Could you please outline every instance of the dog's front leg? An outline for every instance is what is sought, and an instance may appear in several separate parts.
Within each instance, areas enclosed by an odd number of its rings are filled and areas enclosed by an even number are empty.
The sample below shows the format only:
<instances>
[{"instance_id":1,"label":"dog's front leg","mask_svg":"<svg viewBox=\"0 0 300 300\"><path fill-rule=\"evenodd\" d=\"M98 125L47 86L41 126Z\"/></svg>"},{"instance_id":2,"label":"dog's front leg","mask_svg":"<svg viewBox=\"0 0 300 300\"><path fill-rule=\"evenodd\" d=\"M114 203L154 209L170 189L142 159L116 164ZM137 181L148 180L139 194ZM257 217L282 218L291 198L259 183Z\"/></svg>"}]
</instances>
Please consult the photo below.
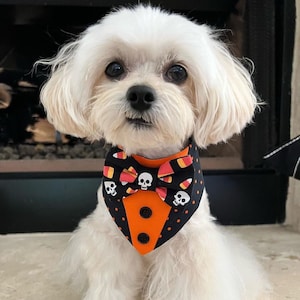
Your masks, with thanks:
<instances>
[{"instance_id":1,"label":"dog's front leg","mask_svg":"<svg viewBox=\"0 0 300 300\"><path fill-rule=\"evenodd\" d=\"M199 208L185 226L174 237L151 253L146 257L149 261L150 266L147 279L144 285L143 299L146 300L198 300L202 299L207 300L256 300L261 299L266 300L270 298L270 286L265 274L250 250L244 246L242 242L215 224L210 216L206 193L204 192Z\"/></svg>"},{"instance_id":2,"label":"dog's front leg","mask_svg":"<svg viewBox=\"0 0 300 300\"><path fill-rule=\"evenodd\" d=\"M229 248L224 243L224 239L218 228L212 221L207 208L203 200L198 211L194 214L190 220L177 235L147 256L150 264L149 272L144 289L143 299L148 300L181 300L185 299L192 300L197 300L201 299L210 300L236 300L247 299L241 297L243 287L235 269L235 265L232 261Z\"/></svg>"},{"instance_id":3,"label":"dog's front leg","mask_svg":"<svg viewBox=\"0 0 300 300\"><path fill-rule=\"evenodd\" d=\"M100 187L98 194L99 203L95 211L80 223L79 227L70 242L69 249L65 256L66 266L72 273L73 278L77 279L76 285L82 284L84 280L86 284L84 300L131 300L140 299L140 294L142 279L144 272L142 258L134 249L121 233L112 219L105 205Z\"/></svg>"}]
</instances>

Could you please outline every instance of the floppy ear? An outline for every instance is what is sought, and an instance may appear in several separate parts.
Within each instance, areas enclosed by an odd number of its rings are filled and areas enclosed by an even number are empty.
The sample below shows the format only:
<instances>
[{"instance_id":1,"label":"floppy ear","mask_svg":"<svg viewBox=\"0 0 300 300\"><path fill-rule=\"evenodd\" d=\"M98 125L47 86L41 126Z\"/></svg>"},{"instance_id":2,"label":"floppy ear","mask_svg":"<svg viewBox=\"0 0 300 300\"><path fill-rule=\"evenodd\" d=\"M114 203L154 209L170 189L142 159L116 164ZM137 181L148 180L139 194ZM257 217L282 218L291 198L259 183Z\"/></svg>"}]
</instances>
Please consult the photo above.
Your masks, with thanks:
<instances>
[{"instance_id":1,"label":"floppy ear","mask_svg":"<svg viewBox=\"0 0 300 300\"><path fill-rule=\"evenodd\" d=\"M41 101L47 113L47 117L50 123L52 123L56 129L64 133L71 134L78 137L86 137L84 130L86 127L86 122L84 116L84 108L80 106L80 102L78 98L80 95L76 93L75 78L76 74L73 65L74 56L77 46L77 42L73 42L64 46L55 57L51 59L38 61L37 64L41 64L51 66L51 73L49 78L42 88L40 95Z\"/></svg>"},{"instance_id":2,"label":"floppy ear","mask_svg":"<svg viewBox=\"0 0 300 300\"><path fill-rule=\"evenodd\" d=\"M236 133L240 133L246 124L250 122L257 106L257 101L250 75L244 66L235 58L231 55L229 51L223 43L217 40L212 30L208 29L207 51L209 51L208 59L212 60L210 66L209 70L201 70L201 63L196 63L196 68L198 68L197 74L201 74L200 78L195 80L195 100L196 106L195 113L196 121L195 119L194 137L196 142L199 146L204 148L211 144L215 144L226 140Z\"/></svg>"},{"instance_id":3,"label":"floppy ear","mask_svg":"<svg viewBox=\"0 0 300 300\"><path fill-rule=\"evenodd\" d=\"M87 118L93 82L88 74L89 70L86 60L87 55L85 55L85 59L81 59L81 54L84 50L81 41L85 39L85 35L77 40L69 43L63 46L55 57L51 59L40 60L36 63L38 64L51 66L51 73L49 78L42 88L40 95L40 99L46 110L48 119L54 126L59 131L79 137L87 137L91 131L89 129L88 118Z\"/></svg>"}]
</instances>

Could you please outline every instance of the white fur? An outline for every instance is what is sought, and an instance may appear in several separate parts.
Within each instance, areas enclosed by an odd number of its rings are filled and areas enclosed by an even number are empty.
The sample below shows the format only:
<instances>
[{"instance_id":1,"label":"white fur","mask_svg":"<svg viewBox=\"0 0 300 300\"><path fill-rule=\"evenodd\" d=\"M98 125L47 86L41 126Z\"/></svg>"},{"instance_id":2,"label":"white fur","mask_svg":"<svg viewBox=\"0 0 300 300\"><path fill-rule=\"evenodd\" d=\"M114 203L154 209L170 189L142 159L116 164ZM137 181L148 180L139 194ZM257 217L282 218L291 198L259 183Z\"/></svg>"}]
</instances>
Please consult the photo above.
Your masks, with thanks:
<instances>
[{"instance_id":1,"label":"white fur","mask_svg":"<svg viewBox=\"0 0 300 300\"><path fill-rule=\"evenodd\" d=\"M93 140L103 138L109 143L122 146L128 154L140 154L152 159L169 155L181 150L192 134L200 147L226 140L235 133L239 133L251 119L257 104L249 73L229 52L212 29L205 25L198 25L179 15L166 13L159 9L148 6L138 6L130 9L123 8L108 15L98 23L90 27L75 41L63 47L55 58L41 62L52 66L52 73L41 94L42 101L47 110L48 118L60 131ZM69 249L64 258L67 271L77 287L81 287L87 300L147 300L217 300L244 300L267 299L268 282L251 252L238 241L231 237L215 224L210 214L206 192L202 198L200 207L183 229L169 241L154 251L144 256L139 255L118 230L105 207L100 187L98 194L99 203L95 211L87 218L81 222L70 242ZM126 99L127 90L134 85L147 85L155 90L157 97L148 111L141 112L134 111ZM180 64L187 70L188 78L181 84L168 83L163 77L170 64ZM109 63L116 60L122 62L126 69L124 78L117 80L108 79L104 72ZM141 118L152 123L151 128L136 128L125 119L129 118Z\"/></svg>"}]
</instances>

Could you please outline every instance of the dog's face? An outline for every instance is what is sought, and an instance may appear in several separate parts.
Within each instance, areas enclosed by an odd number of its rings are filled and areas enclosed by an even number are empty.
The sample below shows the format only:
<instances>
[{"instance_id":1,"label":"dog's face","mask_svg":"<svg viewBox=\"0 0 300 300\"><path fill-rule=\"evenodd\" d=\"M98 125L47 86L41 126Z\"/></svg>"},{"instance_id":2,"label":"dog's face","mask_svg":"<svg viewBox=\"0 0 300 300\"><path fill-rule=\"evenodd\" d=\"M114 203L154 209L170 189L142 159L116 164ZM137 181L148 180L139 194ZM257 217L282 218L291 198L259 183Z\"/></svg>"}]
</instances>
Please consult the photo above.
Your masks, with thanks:
<instances>
[{"instance_id":1,"label":"dog's face","mask_svg":"<svg viewBox=\"0 0 300 300\"><path fill-rule=\"evenodd\" d=\"M138 153L153 157L167 155L180 150L184 145L189 137L193 135L198 145L202 147L225 140L242 129L251 119L256 105L256 101L248 72L231 56L223 44L217 41L214 32L205 25L198 25L179 15L169 14L150 7L138 6L133 9L122 9L112 13L97 24L88 28L78 40L65 46L51 62L53 73L42 90L41 99L47 110L48 116L58 130L77 136L93 139L105 138L109 143L122 146L129 154Z\"/></svg>"},{"instance_id":2,"label":"dog's face","mask_svg":"<svg viewBox=\"0 0 300 300\"><path fill-rule=\"evenodd\" d=\"M176 53L174 42L170 40L161 41L159 36L146 37L142 42L140 30L134 40L125 41L123 37L124 31L110 34L105 45L108 49L104 51L111 55L101 64L101 70L97 71L100 77L96 76L91 100L93 104L90 114L92 125L96 130L96 139L100 131L107 141L124 147L128 153L144 152L144 148L153 150L158 147L158 152L162 151L162 147L167 146L171 152L182 147L183 143L192 135L194 123L193 88L193 82L188 73L188 68L182 54L178 51ZM134 32L135 23L130 23L131 28L127 28L128 32ZM98 31L101 27L95 29Z\"/></svg>"}]
</instances>

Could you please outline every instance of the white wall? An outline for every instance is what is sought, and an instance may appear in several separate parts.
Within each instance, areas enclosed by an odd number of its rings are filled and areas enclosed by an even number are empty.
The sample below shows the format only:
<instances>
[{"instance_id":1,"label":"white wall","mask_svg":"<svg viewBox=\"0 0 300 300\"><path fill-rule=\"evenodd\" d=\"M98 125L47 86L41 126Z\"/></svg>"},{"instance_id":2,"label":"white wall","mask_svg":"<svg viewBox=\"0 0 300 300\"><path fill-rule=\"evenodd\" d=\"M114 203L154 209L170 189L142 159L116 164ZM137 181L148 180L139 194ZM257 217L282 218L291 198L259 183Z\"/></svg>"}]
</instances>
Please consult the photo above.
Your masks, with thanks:
<instances>
[{"instance_id":1,"label":"white wall","mask_svg":"<svg viewBox=\"0 0 300 300\"><path fill-rule=\"evenodd\" d=\"M292 138L300 134L300 0L296 0L296 28L295 37L294 60L293 64L292 85L292 95L291 118L291 138ZM296 230L300 232L300 180L296 180L291 177L290 182L289 191L287 203L287 214L286 223L291 226Z\"/></svg>"}]
</instances>

